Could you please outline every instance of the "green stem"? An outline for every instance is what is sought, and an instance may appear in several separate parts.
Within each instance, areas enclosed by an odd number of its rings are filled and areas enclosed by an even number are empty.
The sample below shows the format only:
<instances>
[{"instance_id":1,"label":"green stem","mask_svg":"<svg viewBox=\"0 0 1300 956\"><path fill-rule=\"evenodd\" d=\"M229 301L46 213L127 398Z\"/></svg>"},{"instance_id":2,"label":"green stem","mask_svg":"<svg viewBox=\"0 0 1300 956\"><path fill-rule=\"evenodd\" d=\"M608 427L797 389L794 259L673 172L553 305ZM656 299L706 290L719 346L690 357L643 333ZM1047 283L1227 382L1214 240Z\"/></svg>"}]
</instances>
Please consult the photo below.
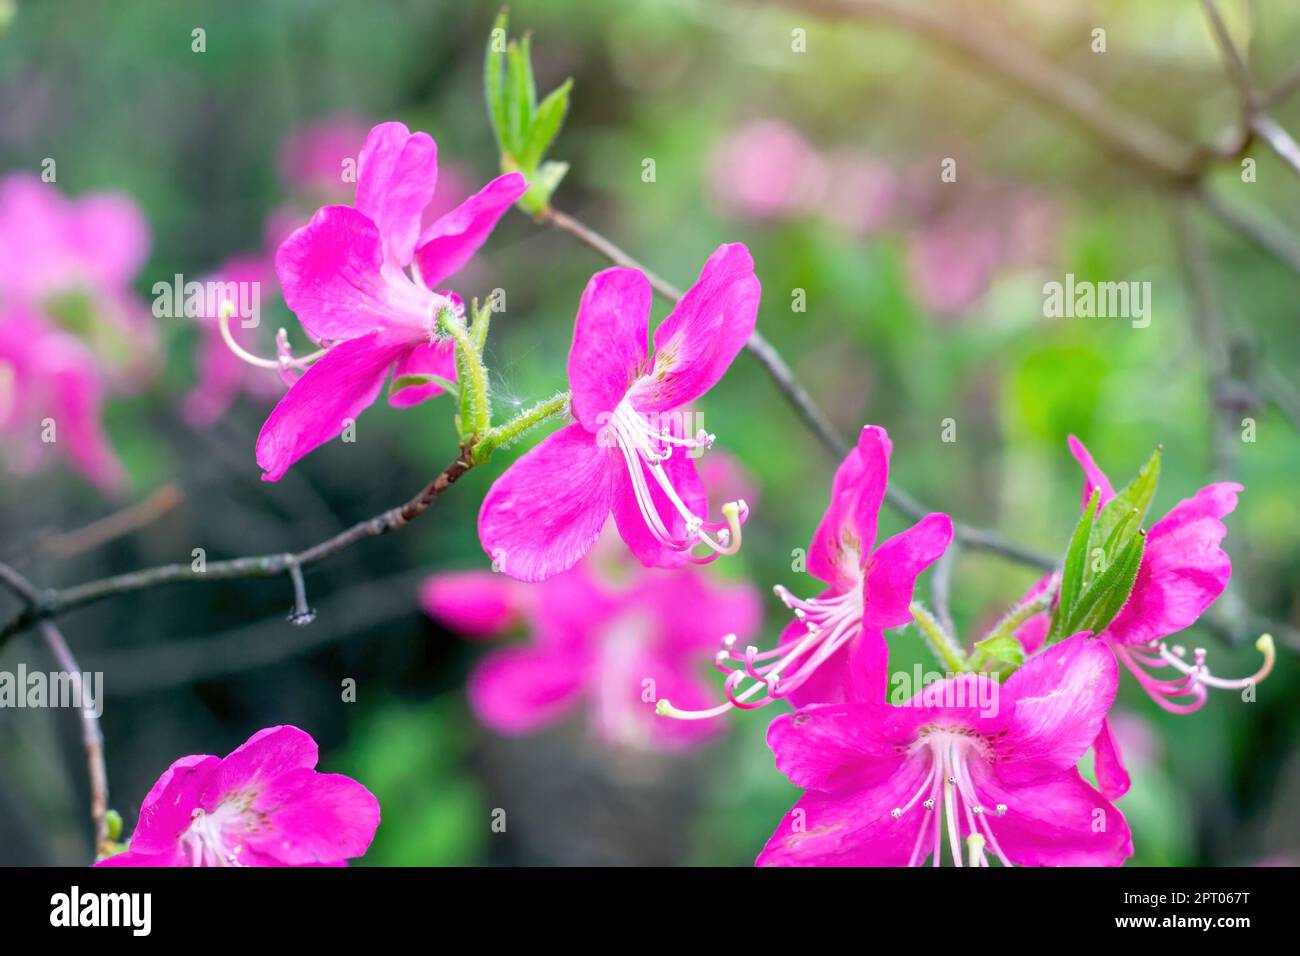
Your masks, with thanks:
<instances>
[{"instance_id":1,"label":"green stem","mask_svg":"<svg viewBox=\"0 0 1300 956\"><path fill-rule=\"evenodd\" d=\"M451 310L445 309L438 316L439 326L453 338L460 359L458 371L462 374L462 437L487 435L491 428L491 413L488 396L487 374L469 331Z\"/></svg>"},{"instance_id":2,"label":"green stem","mask_svg":"<svg viewBox=\"0 0 1300 956\"><path fill-rule=\"evenodd\" d=\"M1017 629L1033 616L1050 608L1054 595L1054 589L1049 588L1047 591L1015 606L997 623L984 640L990 640L1003 637L1012 637ZM976 653L972 656L971 665L974 670L979 670L988 664L988 656L984 651L977 648Z\"/></svg>"},{"instance_id":3,"label":"green stem","mask_svg":"<svg viewBox=\"0 0 1300 956\"><path fill-rule=\"evenodd\" d=\"M569 408L570 396L569 392L562 392L527 409L515 417L500 425L486 431L473 448L473 458L476 463L485 462L495 450L516 440L528 431L553 417L566 412Z\"/></svg>"},{"instance_id":4,"label":"green stem","mask_svg":"<svg viewBox=\"0 0 1300 956\"><path fill-rule=\"evenodd\" d=\"M936 656L948 669L951 673L960 673L968 670L968 664L962 651L952 636L947 633L937 619L933 616L918 602L913 602L909 609L929 647Z\"/></svg>"}]
</instances>

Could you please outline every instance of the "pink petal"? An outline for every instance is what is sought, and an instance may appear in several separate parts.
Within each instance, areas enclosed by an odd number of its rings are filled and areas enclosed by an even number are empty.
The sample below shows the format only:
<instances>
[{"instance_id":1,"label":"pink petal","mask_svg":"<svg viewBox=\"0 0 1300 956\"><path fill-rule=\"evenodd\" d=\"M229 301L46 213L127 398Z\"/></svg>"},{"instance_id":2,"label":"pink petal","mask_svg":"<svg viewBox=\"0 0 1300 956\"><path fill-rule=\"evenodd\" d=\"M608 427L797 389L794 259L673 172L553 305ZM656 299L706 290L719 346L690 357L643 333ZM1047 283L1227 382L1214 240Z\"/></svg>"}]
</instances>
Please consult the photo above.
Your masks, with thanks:
<instances>
[{"instance_id":1,"label":"pink petal","mask_svg":"<svg viewBox=\"0 0 1300 956\"><path fill-rule=\"evenodd\" d=\"M934 717L923 707L892 707L882 701L870 703L824 704L801 708L795 714L783 714L774 719L768 729L767 741L774 754L777 768L797 786L814 790L837 791L875 786L901 770L908 759L898 748L913 742L916 727Z\"/></svg>"},{"instance_id":2,"label":"pink petal","mask_svg":"<svg viewBox=\"0 0 1300 956\"><path fill-rule=\"evenodd\" d=\"M668 411L697 398L716 385L754 330L761 290L748 249L741 243L721 245L704 265L699 277L654 334L654 363L650 374L639 382L633 392L634 406L645 412Z\"/></svg>"},{"instance_id":3,"label":"pink petal","mask_svg":"<svg viewBox=\"0 0 1300 956\"><path fill-rule=\"evenodd\" d=\"M141 805L139 821L131 838L131 850L143 854L169 854L176 851L178 838L193 823L193 810L203 807L202 795L208 789L220 763L220 758L209 755L193 755L180 758L171 764L147 794ZM126 862L114 865L133 865Z\"/></svg>"},{"instance_id":4,"label":"pink petal","mask_svg":"<svg viewBox=\"0 0 1300 956\"><path fill-rule=\"evenodd\" d=\"M1081 494L1081 507L1086 507L1094 489L1100 490L1098 510L1115 497L1115 493L1105 473L1099 468L1083 443L1073 435L1068 435L1068 445L1071 453L1084 471L1085 479Z\"/></svg>"},{"instance_id":5,"label":"pink petal","mask_svg":"<svg viewBox=\"0 0 1300 956\"><path fill-rule=\"evenodd\" d=\"M389 122L375 126L370 132L358 158L355 208L375 223L394 262L403 268L410 263L421 225L421 214L433 198L437 179L437 149L434 140L425 132L411 133L403 123Z\"/></svg>"},{"instance_id":6,"label":"pink petal","mask_svg":"<svg viewBox=\"0 0 1300 956\"><path fill-rule=\"evenodd\" d=\"M109 441L102 422L103 385L98 370L88 356L74 354L69 350L65 361L60 361L49 380L52 385L56 411L54 417L69 457L77 469L101 491L110 492L120 488L125 480L125 472ZM51 339L47 345L55 348L55 340Z\"/></svg>"},{"instance_id":7,"label":"pink petal","mask_svg":"<svg viewBox=\"0 0 1300 956\"><path fill-rule=\"evenodd\" d=\"M487 637L496 635L512 626L530 604L527 593L518 582L502 574L486 571L437 573L426 580L420 590L420 604L426 614L466 637Z\"/></svg>"},{"instance_id":8,"label":"pink petal","mask_svg":"<svg viewBox=\"0 0 1300 956\"><path fill-rule=\"evenodd\" d=\"M886 540L873 553L867 574L864 613L864 628L882 630L901 626L911 622L910 605L912 601L916 577L940 556L950 544L953 531L951 519L946 514L932 513L910 528Z\"/></svg>"},{"instance_id":9,"label":"pink petal","mask_svg":"<svg viewBox=\"0 0 1300 956\"><path fill-rule=\"evenodd\" d=\"M93 863L95 867L181 867L190 865L190 859L176 843L170 850L155 854L148 854L132 849Z\"/></svg>"},{"instance_id":10,"label":"pink petal","mask_svg":"<svg viewBox=\"0 0 1300 956\"><path fill-rule=\"evenodd\" d=\"M211 775L204 793L205 806L210 812L227 794L255 789L261 784L296 770L311 770L316 766L319 754L317 745L311 735L292 725L279 725L260 730L222 760L215 773Z\"/></svg>"},{"instance_id":11,"label":"pink petal","mask_svg":"<svg viewBox=\"0 0 1300 956\"><path fill-rule=\"evenodd\" d=\"M785 695L793 707L803 708L818 704L884 701L888 679L888 648L883 634L877 630L861 633L839 648L808 677ZM784 629L778 641L783 647L805 637L807 630L803 623L794 618ZM820 594L819 599L835 596L834 590Z\"/></svg>"},{"instance_id":12,"label":"pink petal","mask_svg":"<svg viewBox=\"0 0 1300 956\"><path fill-rule=\"evenodd\" d=\"M538 582L570 568L590 550L609 514L613 497L614 467L622 467L615 454L597 446L595 438L576 422L554 433L511 465L495 482L485 498L478 518L481 545L499 568L518 580Z\"/></svg>"},{"instance_id":13,"label":"pink petal","mask_svg":"<svg viewBox=\"0 0 1300 956\"><path fill-rule=\"evenodd\" d=\"M983 765L972 766L980 794L989 803L1005 803L1007 809L1003 815L990 818L989 823L1001 849L1016 866L1118 866L1133 853L1130 829L1120 811L1085 781L1073 766L1042 781L1027 784L1008 785L996 774L986 773Z\"/></svg>"},{"instance_id":14,"label":"pink petal","mask_svg":"<svg viewBox=\"0 0 1300 956\"><path fill-rule=\"evenodd\" d=\"M411 347L402 341L395 342L376 331L335 345L298 380L276 406L261 429L256 446L257 463L264 471L263 480L278 481L294 462L340 434L350 420L355 421L363 410L373 403L381 390L390 366Z\"/></svg>"},{"instance_id":15,"label":"pink petal","mask_svg":"<svg viewBox=\"0 0 1300 956\"><path fill-rule=\"evenodd\" d=\"M619 533L630 550L645 567L676 568L687 564L686 553L665 547L652 533L638 503L623 455L616 451L603 449L613 463L614 475L612 510ZM694 460L680 449L675 449L673 455L661 464L669 482L688 509L702 518L707 514L707 503ZM651 475L644 463L637 459L636 466L642 468L653 508L672 537L678 540L685 538L686 522ZM680 428L674 425L671 430L680 435Z\"/></svg>"},{"instance_id":16,"label":"pink petal","mask_svg":"<svg viewBox=\"0 0 1300 956\"><path fill-rule=\"evenodd\" d=\"M372 841L380 820L380 808L377 798L358 782L344 775L317 773L308 766L277 773L270 766L253 785L253 809L258 813L258 825L243 832L248 848L266 857L266 865L327 865L364 855ZM316 761L312 745L312 765Z\"/></svg>"},{"instance_id":17,"label":"pink petal","mask_svg":"<svg viewBox=\"0 0 1300 956\"><path fill-rule=\"evenodd\" d=\"M434 294L418 287L394 264L386 260L379 227L362 213L348 206L326 206L317 211L309 223L291 234L276 252L275 265L286 303L316 341L334 341L348 339L375 329L401 330L417 339L426 337Z\"/></svg>"},{"instance_id":18,"label":"pink petal","mask_svg":"<svg viewBox=\"0 0 1300 956\"><path fill-rule=\"evenodd\" d=\"M1224 482L1203 487L1192 498L1184 499L1150 529L1141 563L1131 596L1103 635L1108 639L1124 644L1145 644L1189 627L1223 592L1231 576L1231 560L1219 545L1227 531L1220 519L1233 511L1242 485Z\"/></svg>"},{"instance_id":19,"label":"pink petal","mask_svg":"<svg viewBox=\"0 0 1300 956\"><path fill-rule=\"evenodd\" d=\"M1131 781L1121 756L1117 742L1111 731L1109 720L1103 720L1093 746L1095 758L1094 768L1099 788L1108 799L1115 800L1127 793L1130 787Z\"/></svg>"},{"instance_id":20,"label":"pink petal","mask_svg":"<svg viewBox=\"0 0 1300 956\"><path fill-rule=\"evenodd\" d=\"M886 431L878 426L865 426L860 433L857 446L849 452L834 476L829 505L812 538L808 558L808 571L826 583L835 585L842 591L855 585L875 543L877 528L877 518L888 480L889 459L892 446Z\"/></svg>"},{"instance_id":21,"label":"pink petal","mask_svg":"<svg viewBox=\"0 0 1300 956\"><path fill-rule=\"evenodd\" d=\"M582 690L586 669L583 657L559 653L552 649L527 648L500 651L489 655L471 674L467 688L471 705L482 722L500 733L511 735L526 734L554 721L575 704Z\"/></svg>"},{"instance_id":22,"label":"pink petal","mask_svg":"<svg viewBox=\"0 0 1300 956\"><path fill-rule=\"evenodd\" d=\"M643 274L634 269L612 268L595 274L588 282L578 308L568 366L574 416L590 431L597 432L608 424L609 418L632 384L648 368L648 325L653 291Z\"/></svg>"},{"instance_id":23,"label":"pink petal","mask_svg":"<svg viewBox=\"0 0 1300 956\"><path fill-rule=\"evenodd\" d=\"M399 359L394 369L394 384L409 376L416 378L432 374L449 381L456 381L455 351L453 342L449 339L436 342L425 342L413 348ZM422 384L412 384L395 388L389 396L389 404L398 408L410 407L443 393L443 387L435 382L426 382Z\"/></svg>"},{"instance_id":24,"label":"pink petal","mask_svg":"<svg viewBox=\"0 0 1300 956\"><path fill-rule=\"evenodd\" d=\"M427 286L435 287L462 267L484 243L503 214L527 191L528 183L520 173L509 173L496 178L476 194L428 226L420 237L415 252L415 261L422 279Z\"/></svg>"},{"instance_id":25,"label":"pink petal","mask_svg":"<svg viewBox=\"0 0 1300 956\"><path fill-rule=\"evenodd\" d=\"M1050 614L1046 611L1029 617L1012 635L1020 642L1027 657L1034 654L1041 648L1050 628ZM1051 571L1038 579L1016 604L1023 604L1044 593L1055 584L1056 574Z\"/></svg>"},{"instance_id":26,"label":"pink petal","mask_svg":"<svg viewBox=\"0 0 1300 956\"><path fill-rule=\"evenodd\" d=\"M126 195L108 193L84 196L73 204L69 218L69 241L83 269L98 283L107 288L127 288L147 260L151 242L148 224L138 205Z\"/></svg>"},{"instance_id":27,"label":"pink petal","mask_svg":"<svg viewBox=\"0 0 1300 956\"><path fill-rule=\"evenodd\" d=\"M999 742L999 774L1004 780L1030 782L1048 778L1060 771L1075 766L1096 737L1117 690L1118 664L1105 643L1084 632L1066 639L1032 657L1010 677L1000 691L999 712L1007 719L1005 739Z\"/></svg>"}]
</instances>

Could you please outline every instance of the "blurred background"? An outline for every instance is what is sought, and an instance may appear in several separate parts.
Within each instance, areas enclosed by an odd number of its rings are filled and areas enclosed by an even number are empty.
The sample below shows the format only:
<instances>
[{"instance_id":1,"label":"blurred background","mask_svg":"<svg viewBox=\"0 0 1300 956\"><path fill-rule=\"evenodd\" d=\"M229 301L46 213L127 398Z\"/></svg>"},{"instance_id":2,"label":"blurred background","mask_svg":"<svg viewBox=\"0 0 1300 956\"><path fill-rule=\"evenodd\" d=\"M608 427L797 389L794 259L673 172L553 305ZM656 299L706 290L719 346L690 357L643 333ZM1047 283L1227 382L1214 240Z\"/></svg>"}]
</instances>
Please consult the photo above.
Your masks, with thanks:
<instances>
[{"instance_id":1,"label":"blurred background","mask_svg":"<svg viewBox=\"0 0 1300 956\"><path fill-rule=\"evenodd\" d=\"M1177 639L1209 650L1216 674L1249 675L1259 663L1252 642L1266 625L1279 637L1280 663L1252 704L1222 692L1191 717L1160 712L1125 675L1115 713L1135 784L1119 804L1134 828L1135 865L1249 864L1300 860L1299 647L1300 524L1296 309L1300 275L1195 201L982 65L866 6L864 16L828 21L797 3L515 0L511 34L530 31L540 90L574 77L569 116L551 154L572 167L553 200L683 287L720 241L748 243L765 291L758 323L843 433L881 423L894 439L893 480L931 507L1057 556L1076 520L1080 477L1065 436L1081 436L1118 487L1162 444L1165 464L1153 518L1212 479L1233 478L1247 489L1227 523L1234 576L1214 621ZM151 238L125 286L53 315L86 342L110 297L145 320L114 324L112 359L101 359L105 439L124 469L117 483L58 452L32 462L1 428L0 556L40 585L58 586L154 564L299 549L409 498L457 454L447 400L400 411L379 400L358 422L356 444L329 443L275 484L260 482L252 444L282 386L252 370L233 384L205 365L215 338L210 324L149 314L153 283L218 274L242 258L263 269L276 241L324 202L351 200L337 170L375 122L398 119L438 140L443 210L500 172L483 99L483 51L498 6L477 2L91 4L3 0L0 5L0 172L38 175L52 157L63 197L116 192L137 204ZM419 588L432 573L488 568L474 529L481 497L517 450L470 474L413 526L309 569L306 583L315 623L290 625L291 585L282 579L172 586L117 598L66 616L62 626L84 669L103 672L110 803L133 828L142 798L169 762L187 753L227 753L263 726L292 722L321 742L321 770L353 775L378 795L384 819L365 864L750 864L798 793L774 767L763 733L779 707L736 717L703 745L668 752L596 734L587 701L526 736L487 729L466 701L466 678L491 650L422 614ZM1218 145L1233 132L1238 102L1200 8L1189 2L936 2L915 5L958 30L1034 49L1179 142ZM824 510L835 465L748 354L699 407L750 486L755 508L740 556L715 563L715 580L753 582L765 605L760 644L771 645L788 619L770 586L814 595L818 582L790 568ZM506 292L490 341L491 384L503 413L561 389L574 312L587 277L607 264L568 236L512 211L453 286L466 298ZM92 855L86 775L76 718L70 711L0 709L0 864L84 864ZM1261 145L1249 182L1231 145L1197 182L1224 207L1282 228L1300 228L1300 177ZM1037 577L1033 569L964 549L953 566L952 611L964 639L976 640ZM1290 75L1300 34L1300 6L1270 0L1222 4L1228 26L1265 90ZM1151 282L1151 321L1043 317L1043 283L1076 280ZM143 501L161 516L100 545L70 532ZM32 632L0 649L0 671L54 666ZM269 278L263 290L263 331L286 326L299 354L311 349ZM890 636L895 668L929 663L912 628ZM1271 106L1278 122L1300 130L1300 96ZM9 215L10 250L24 243L26 220ZM96 239L112 250L128 240L110 230ZM944 160L956 159L956 182L940 181ZM356 680L356 702L340 699L343 680ZM886 512L882 534L906 526Z\"/></svg>"}]
</instances>

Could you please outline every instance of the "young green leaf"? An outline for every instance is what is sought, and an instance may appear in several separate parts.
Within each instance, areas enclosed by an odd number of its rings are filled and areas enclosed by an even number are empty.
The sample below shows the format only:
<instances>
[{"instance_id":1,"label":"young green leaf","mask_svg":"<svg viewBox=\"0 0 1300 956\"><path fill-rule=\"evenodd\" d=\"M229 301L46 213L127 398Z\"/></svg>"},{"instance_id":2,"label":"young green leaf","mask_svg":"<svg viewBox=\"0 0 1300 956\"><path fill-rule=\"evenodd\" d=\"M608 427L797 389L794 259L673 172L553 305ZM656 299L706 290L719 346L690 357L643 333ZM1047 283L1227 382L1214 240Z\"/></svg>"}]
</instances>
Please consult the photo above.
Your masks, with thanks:
<instances>
[{"instance_id":1,"label":"young green leaf","mask_svg":"<svg viewBox=\"0 0 1300 956\"><path fill-rule=\"evenodd\" d=\"M975 648L991 658L1019 667L1024 661L1024 649L1019 640L1009 635L999 635L975 643Z\"/></svg>"},{"instance_id":2,"label":"young green leaf","mask_svg":"<svg viewBox=\"0 0 1300 956\"><path fill-rule=\"evenodd\" d=\"M1095 526L1090 547L1104 546L1106 561L1108 565L1118 552L1129 544L1143 521L1155 494L1161 470L1162 448L1158 446L1134 479L1127 485L1102 509ZM1128 525L1129 531L1115 538L1112 534L1118 526L1127 522L1132 511L1138 512L1136 522Z\"/></svg>"},{"instance_id":3,"label":"young green leaf","mask_svg":"<svg viewBox=\"0 0 1300 956\"><path fill-rule=\"evenodd\" d=\"M507 118L502 75L504 67L503 57L506 46L507 14L504 8L497 16L490 34L486 50L484 72L485 94L489 112L489 118L499 150L505 151L506 146L506 130Z\"/></svg>"},{"instance_id":4,"label":"young green leaf","mask_svg":"<svg viewBox=\"0 0 1300 956\"><path fill-rule=\"evenodd\" d=\"M1075 612L1070 621L1067 634L1086 630L1097 634L1104 630L1119 612L1130 596L1141 562L1145 544L1145 532L1139 532L1123 549L1100 576L1095 580L1077 604Z\"/></svg>"},{"instance_id":5,"label":"young green leaf","mask_svg":"<svg viewBox=\"0 0 1300 956\"><path fill-rule=\"evenodd\" d=\"M569 78L545 98L537 109L536 114L519 158L521 167L525 169L534 169L540 164L558 133L567 113L569 97L573 79Z\"/></svg>"},{"instance_id":6,"label":"young green leaf","mask_svg":"<svg viewBox=\"0 0 1300 956\"><path fill-rule=\"evenodd\" d=\"M1071 619L1074 606L1083 587L1089 552L1088 546L1093 527L1093 521L1099 498L1099 491L1095 489L1082 513L1070 540L1063 565L1058 602L1048 636L1049 642L1062 636L1063 628Z\"/></svg>"}]
</instances>

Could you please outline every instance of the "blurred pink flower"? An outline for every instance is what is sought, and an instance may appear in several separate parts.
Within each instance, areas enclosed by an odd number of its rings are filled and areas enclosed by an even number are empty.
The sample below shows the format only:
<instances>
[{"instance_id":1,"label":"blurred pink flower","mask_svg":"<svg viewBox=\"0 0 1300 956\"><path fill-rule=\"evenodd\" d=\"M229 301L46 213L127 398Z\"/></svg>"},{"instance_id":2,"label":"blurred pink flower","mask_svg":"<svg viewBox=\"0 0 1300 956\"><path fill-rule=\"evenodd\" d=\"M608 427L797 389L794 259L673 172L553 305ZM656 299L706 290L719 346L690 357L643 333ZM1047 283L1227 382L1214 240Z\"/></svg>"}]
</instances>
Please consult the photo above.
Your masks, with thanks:
<instances>
[{"instance_id":1,"label":"blurred pink flower","mask_svg":"<svg viewBox=\"0 0 1300 956\"><path fill-rule=\"evenodd\" d=\"M65 198L56 187L29 173L14 173L0 180L0 306L32 308L81 339L97 358L104 372L120 390L137 386L147 379L157 358L157 333L146 305L131 291L131 283L148 255L150 240L148 225L135 203L124 195L112 193L92 194L73 199Z\"/></svg>"},{"instance_id":2,"label":"blurred pink flower","mask_svg":"<svg viewBox=\"0 0 1300 956\"><path fill-rule=\"evenodd\" d=\"M142 802L139 820L127 851L100 861L98 866L338 866L367 852L380 821L380 807L374 795L358 782L343 775L317 773L318 747L310 734L286 725L262 729L224 759L209 755L182 756L167 769Z\"/></svg>"},{"instance_id":3,"label":"blurred pink flower","mask_svg":"<svg viewBox=\"0 0 1300 956\"><path fill-rule=\"evenodd\" d=\"M690 451L712 445L712 437L701 429L694 437L686 437L680 408L708 391L720 380L753 331L761 291L752 259L744 244L726 244L715 250L679 303L655 331L653 358L647 348L652 292L645 275L633 269L612 268L593 275L579 304L568 368L575 422L557 431L514 462L489 490L479 514L479 537L486 552L509 575L525 581L539 582L571 568L590 550L611 512L626 546L646 566L675 567L736 551L747 510L741 501L723 507L726 524L707 522L708 504ZM696 558L690 553L699 544L713 549L709 558Z\"/></svg>"},{"instance_id":4,"label":"blurred pink flower","mask_svg":"<svg viewBox=\"0 0 1300 956\"><path fill-rule=\"evenodd\" d=\"M712 195L725 212L740 217L771 220L787 219L805 215L816 208L826 191L827 173L823 160L797 129L782 120L758 120L736 129L715 146L710 159L710 180Z\"/></svg>"},{"instance_id":5,"label":"blurred pink flower","mask_svg":"<svg viewBox=\"0 0 1300 956\"><path fill-rule=\"evenodd\" d=\"M297 381L268 417L257 440L256 455L264 480L277 481L294 462L337 435L377 398L390 371L406 384L389 395L390 404L405 408L442 392L430 375L450 380L455 377L452 343L436 329L439 314L463 310L457 297L431 290L466 263L486 239L500 218L528 187L519 173L505 174L426 228L420 218L434 194L437 177L436 145L428 133L412 133L401 123L384 123L373 128L359 157L355 206L327 205L283 243L276 256L276 268L285 300L312 339L328 349Z\"/></svg>"},{"instance_id":6,"label":"blurred pink flower","mask_svg":"<svg viewBox=\"0 0 1300 956\"><path fill-rule=\"evenodd\" d=\"M281 147L279 168L282 182L300 197L319 205L351 202L355 189L355 176L359 154L366 140L371 125L362 117L350 114L339 114L299 128L286 137ZM350 168L352 176L346 175Z\"/></svg>"},{"instance_id":7,"label":"blurred pink flower","mask_svg":"<svg viewBox=\"0 0 1300 956\"><path fill-rule=\"evenodd\" d=\"M779 769L805 792L760 852L757 865L917 866L931 859L938 866L945 849L954 864L987 865L989 855L1010 866L1117 866L1132 854L1131 834L1123 815L1082 778L1076 765L1094 738L1115 695L1118 674L1114 658L1100 642L1080 633L1033 657L999 688L987 675L965 674L927 686L904 705L888 705L882 698L810 706L774 719L767 736ZM974 701L996 701L991 713Z\"/></svg>"},{"instance_id":8,"label":"blurred pink flower","mask_svg":"<svg viewBox=\"0 0 1300 956\"><path fill-rule=\"evenodd\" d=\"M468 691L473 708L483 722L503 734L525 734L554 722L585 702L594 729L601 738L621 746L674 749L700 743L719 729L716 724L657 720L650 704L664 695L701 705L710 692L699 667L716 648L719 635L731 631L746 639L758 631L762 605L753 586L716 584L702 569L647 570L624 560L623 564L631 579L616 587L599 579L595 556L539 584L525 584L491 571L436 574L422 588L421 604L431 617L467 636L477 638L500 634L521 625L529 633L527 645L492 652L470 676Z\"/></svg>"},{"instance_id":9,"label":"blurred pink flower","mask_svg":"<svg viewBox=\"0 0 1300 956\"><path fill-rule=\"evenodd\" d=\"M855 236L864 237L874 234L889 222L897 211L900 203L900 178L888 164L867 152L859 150L839 150L827 156L827 187L821 206L822 214L827 220Z\"/></svg>"},{"instance_id":10,"label":"blurred pink flower","mask_svg":"<svg viewBox=\"0 0 1300 956\"><path fill-rule=\"evenodd\" d=\"M0 446L5 449L6 462L17 474L29 474L40 468L50 450L63 449L70 462L87 480L106 493L119 489L124 481L124 471L105 434L101 420L104 383L99 362L82 341L71 334L55 328L31 309L17 306L0 311Z\"/></svg>"}]
</instances>

